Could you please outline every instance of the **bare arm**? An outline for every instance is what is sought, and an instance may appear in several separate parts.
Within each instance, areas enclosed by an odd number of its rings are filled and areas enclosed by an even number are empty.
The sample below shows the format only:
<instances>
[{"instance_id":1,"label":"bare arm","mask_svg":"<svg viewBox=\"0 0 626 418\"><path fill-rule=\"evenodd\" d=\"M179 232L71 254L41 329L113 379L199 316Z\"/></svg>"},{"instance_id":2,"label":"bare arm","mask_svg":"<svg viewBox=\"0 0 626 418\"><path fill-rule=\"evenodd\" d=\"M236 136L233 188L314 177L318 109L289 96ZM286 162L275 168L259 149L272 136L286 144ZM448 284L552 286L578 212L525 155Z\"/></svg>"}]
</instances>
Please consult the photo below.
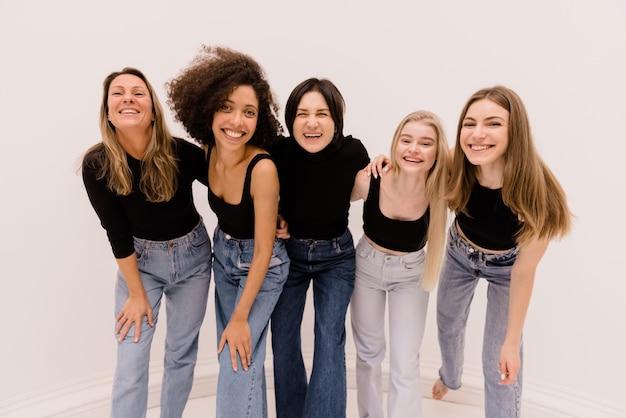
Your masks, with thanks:
<instances>
[{"instance_id":1,"label":"bare arm","mask_svg":"<svg viewBox=\"0 0 626 418\"><path fill-rule=\"evenodd\" d=\"M355 178L355 182L352 190L350 200L351 202L359 200L366 200L368 195L369 189L370 179L370 175L366 170L362 170L357 173Z\"/></svg>"},{"instance_id":2,"label":"bare arm","mask_svg":"<svg viewBox=\"0 0 626 418\"><path fill-rule=\"evenodd\" d=\"M549 240L545 239L535 239L520 249L519 253L511 271L511 285L510 289L507 331L500 353L500 372L503 377L500 384L510 384L515 381L521 367L519 348L522 336L522 332L531 297L537 266L548 248Z\"/></svg>"},{"instance_id":3,"label":"bare arm","mask_svg":"<svg viewBox=\"0 0 626 418\"><path fill-rule=\"evenodd\" d=\"M115 330L120 342L124 339L133 324L135 325L135 330L134 341L139 342L141 331L142 318L146 315L150 326L154 326L152 308L147 297L140 275L137 263L137 258L135 252L129 256L121 259L116 259L121 273L125 280L129 291L129 296L123 307L116 317L117 325Z\"/></svg>"},{"instance_id":4,"label":"bare arm","mask_svg":"<svg viewBox=\"0 0 626 418\"><path fill-rule=\"evenodd\" d=\"M254 204L255 222L254 253L244 288L233 314L220 339L218 353L222 351L227 341L229 345L233 370L237 371L236 354L238 351L245 371L250 364L252 353L252 342L250 330L248 323L248 316L268 270L273 250L274 241L276 233L276 224L278 208L279 184L276 167L272 161L266 159L258 162L252 171L251 192Z\"/></svg>"}]
</instances>

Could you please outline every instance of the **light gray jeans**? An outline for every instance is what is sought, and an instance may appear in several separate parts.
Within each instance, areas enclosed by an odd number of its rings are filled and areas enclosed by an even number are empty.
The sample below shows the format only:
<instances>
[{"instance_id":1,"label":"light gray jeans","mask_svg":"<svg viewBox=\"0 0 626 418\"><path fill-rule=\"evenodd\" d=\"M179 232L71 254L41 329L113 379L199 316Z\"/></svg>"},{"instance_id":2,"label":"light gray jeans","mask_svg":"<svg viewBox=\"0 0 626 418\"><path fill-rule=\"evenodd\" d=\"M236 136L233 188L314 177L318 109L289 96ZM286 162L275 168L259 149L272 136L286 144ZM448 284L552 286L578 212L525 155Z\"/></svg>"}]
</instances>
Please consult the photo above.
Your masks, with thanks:
<instances>
[{"instance_id":1,"label":"light gray jeans","mask_svg":"<svg viewBox=\"0 0 626 418\"><path fill-rule=\"evenodd\" d=\"M358 410L360 417L383 418L381 365L385 356L386 345L385 320L386 304L388 300L389 324L390 373L389 380L387 418L419 418L421 414L420 358L419 353L425 326L429 294L421 286L421 277L423 273L425 254L424 249L401 256L396 256L381 252L370 245L365 238L361 238L356 250L356 273L355 286L351 301L351 316L353 335L357 353L356 369Z\"/></svg>"}]
</instances>

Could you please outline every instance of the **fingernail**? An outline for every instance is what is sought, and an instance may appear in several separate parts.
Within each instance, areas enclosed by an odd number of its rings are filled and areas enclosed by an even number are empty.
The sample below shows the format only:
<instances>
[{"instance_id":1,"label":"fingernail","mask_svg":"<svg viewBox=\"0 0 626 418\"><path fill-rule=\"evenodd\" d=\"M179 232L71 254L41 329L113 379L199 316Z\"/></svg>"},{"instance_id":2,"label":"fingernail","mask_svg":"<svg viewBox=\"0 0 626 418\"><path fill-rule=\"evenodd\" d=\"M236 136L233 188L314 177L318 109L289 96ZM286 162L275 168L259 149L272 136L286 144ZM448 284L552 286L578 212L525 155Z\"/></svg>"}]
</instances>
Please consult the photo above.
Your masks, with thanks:
<instances>
[{"instance_id":1,"label":"fingernail","mask_svg":"<svg viewBox=\"0 0 626 418\"><path fill-rule=\"evenodd\" d=\"M501 372L500 376L501 380L505 380L505 376L506 378L505 374L502 374Z\"/></svg>"}]
</instances>

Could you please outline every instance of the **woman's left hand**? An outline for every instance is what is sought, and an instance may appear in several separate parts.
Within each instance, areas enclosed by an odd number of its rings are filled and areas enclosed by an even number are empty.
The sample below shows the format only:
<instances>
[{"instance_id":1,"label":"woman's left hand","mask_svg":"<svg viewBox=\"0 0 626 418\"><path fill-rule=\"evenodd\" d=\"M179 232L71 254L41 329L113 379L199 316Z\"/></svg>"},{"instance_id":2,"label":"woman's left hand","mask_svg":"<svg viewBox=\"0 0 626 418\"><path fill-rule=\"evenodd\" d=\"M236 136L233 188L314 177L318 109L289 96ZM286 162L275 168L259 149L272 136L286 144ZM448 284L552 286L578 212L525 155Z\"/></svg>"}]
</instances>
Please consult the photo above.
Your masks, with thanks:
<instances>
[{"instance_id":1,"label":"woman's left hand","mask_svg":"<svg viewBox=\"0 0 626 418\"><path fill-rule=\"evenodd\" d=\"M218 353L219 355L222 351L227 342L228 343L232 365L234 371L238 371L237 356L238 352L243 368L246 372L251 362L252 350L250 329L247 320L232 318L222 334L218 349Z\"/></svg>"},{"instance_id":2,"label":"woman's left hand","mask_svg":"<svg viewBox=\"0 0 626 418\"><path fill-rule=\"evenodd\" d=\"M501 348L500 357L500 361L498 365L500 376L499 384L504 385L508 385L515 382L521 367L520 348L516 345L505 344Z\"/></svg>"}]
</instances>

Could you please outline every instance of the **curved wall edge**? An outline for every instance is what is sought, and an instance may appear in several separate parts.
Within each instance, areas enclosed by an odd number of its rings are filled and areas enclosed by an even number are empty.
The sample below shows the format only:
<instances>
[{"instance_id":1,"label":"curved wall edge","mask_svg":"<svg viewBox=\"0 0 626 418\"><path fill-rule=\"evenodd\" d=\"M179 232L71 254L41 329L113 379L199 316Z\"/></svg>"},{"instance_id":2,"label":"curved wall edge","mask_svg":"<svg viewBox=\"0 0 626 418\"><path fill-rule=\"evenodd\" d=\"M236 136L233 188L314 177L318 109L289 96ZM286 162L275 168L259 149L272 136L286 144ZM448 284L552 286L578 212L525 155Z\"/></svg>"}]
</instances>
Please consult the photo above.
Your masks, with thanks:
<instances>
[{"instance_id":1,"label":"curved wall edge","mask_svg":"<svg viewBox=\"0 0 626 418\"><path fill-rule=\"evenodd\" d=\"M113 375L106 375L83 379L43 391L25 395L0 404L0 416L7 418L56 418L101 417L108 415ZM576 417L613 418L626 416L626 407L547 384L526 380L523 397L523 410L525 414L533 412L533 417L567 418ZM450 391L445 400L479 406L483 404L483 392L482 371L465 367L463 388L457 391ZM216 360L198 359L192 391L189 398L200 398L214 395L216 389L218 364ZM430 398L430 388L437 377L438 361L429 359L421 359L423 397ZM149 407L158 406L162 367L153 367L150 374ZM346 353L348 388L355 388L355 353ZM271 355L266 362L267 386L269 390L273 388ZM388 373L388 362L383 364L383 378L386 383ZM304 352L305 357L309 366L313 354Z\"/></svg>"}]
</instances>

